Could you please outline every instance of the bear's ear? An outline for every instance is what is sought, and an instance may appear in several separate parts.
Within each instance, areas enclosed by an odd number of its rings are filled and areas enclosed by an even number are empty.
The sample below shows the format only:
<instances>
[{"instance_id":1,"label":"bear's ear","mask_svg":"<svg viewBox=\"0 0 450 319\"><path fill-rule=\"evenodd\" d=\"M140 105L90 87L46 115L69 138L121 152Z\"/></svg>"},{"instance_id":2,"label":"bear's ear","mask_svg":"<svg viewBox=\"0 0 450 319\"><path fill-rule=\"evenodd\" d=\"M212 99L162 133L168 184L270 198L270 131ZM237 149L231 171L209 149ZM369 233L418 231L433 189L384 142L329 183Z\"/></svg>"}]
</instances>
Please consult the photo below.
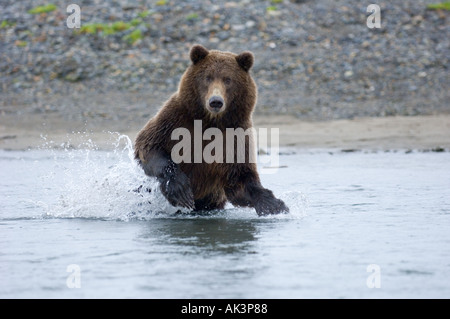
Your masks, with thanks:
<instances>
[{"instance_id":1,"label":"bear's ear","mask_svg":"<svg viewBox=\"0 0 450 319\"><path fill-rule=\"evenodd\" d=\"M240 67L241 66L247 73L253 65L254 59L254 57L252 53L248 51L245 51L236 56L236 60Z\"/></svg>"},{"instance_id":2,"label":"bear's ear","mask_svg":"<svg viewBox=\"0 0 450 319\"><path fill-rule=\"evenodd\" d=\"M207 56L209 52L206 48L200 45L195 45L191 48L190 53L190 58L194 65Z\"/></svg>"}]
</instances>

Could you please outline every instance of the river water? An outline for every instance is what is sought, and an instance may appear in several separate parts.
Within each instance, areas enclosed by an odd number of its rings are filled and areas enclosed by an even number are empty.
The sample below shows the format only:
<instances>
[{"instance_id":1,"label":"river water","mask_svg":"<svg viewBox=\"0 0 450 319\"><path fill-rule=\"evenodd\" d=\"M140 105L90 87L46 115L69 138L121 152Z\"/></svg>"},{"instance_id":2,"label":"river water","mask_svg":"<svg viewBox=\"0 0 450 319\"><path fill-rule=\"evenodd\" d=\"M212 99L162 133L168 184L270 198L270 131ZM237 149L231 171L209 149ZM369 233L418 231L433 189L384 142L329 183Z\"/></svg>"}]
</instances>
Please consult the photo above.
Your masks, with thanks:
<instances>
[{"instance_id":1,"label":"river water","mask_svg":"<svg viewBox=\"0 0 450 319\"><path fill-rule=\"evenodd\" d=\"M262 183L288 204L291 212L285 215L258 217L253 209L228 206L224 210L198 215L179 211L168 204L156 188L156 182L146 177L132 159L129 140L125 137L119 137L113 151L98 151L93 144L82 150L45 148L27 151L0 151L0 298L450 298L450 153L396 152L342 152L331 150L283 152L279 160L280 167L271 174L261 174Z\"/></svg>"}]
</instances>

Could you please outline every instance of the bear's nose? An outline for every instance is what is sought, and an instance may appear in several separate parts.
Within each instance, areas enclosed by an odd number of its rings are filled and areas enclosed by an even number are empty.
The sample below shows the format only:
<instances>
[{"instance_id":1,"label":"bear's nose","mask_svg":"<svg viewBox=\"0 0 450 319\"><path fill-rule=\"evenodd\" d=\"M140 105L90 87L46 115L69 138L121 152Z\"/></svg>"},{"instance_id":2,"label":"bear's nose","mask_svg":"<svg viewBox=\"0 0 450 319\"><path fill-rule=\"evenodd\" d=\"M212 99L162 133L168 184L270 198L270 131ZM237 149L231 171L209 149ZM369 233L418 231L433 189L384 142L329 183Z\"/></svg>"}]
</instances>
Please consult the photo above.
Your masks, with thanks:
<instances>
[{"instance_id":1,"label":"bear's nose","mask_svg":"<svg viewBox=\"0 0 450 319\"><path fill-rule=\"evenodd\" d=\"M209 104L211 108L216 109L221 109L224 104L224 99L219 96L214 96L209 99Z\"/></svg>"}]
</instances>

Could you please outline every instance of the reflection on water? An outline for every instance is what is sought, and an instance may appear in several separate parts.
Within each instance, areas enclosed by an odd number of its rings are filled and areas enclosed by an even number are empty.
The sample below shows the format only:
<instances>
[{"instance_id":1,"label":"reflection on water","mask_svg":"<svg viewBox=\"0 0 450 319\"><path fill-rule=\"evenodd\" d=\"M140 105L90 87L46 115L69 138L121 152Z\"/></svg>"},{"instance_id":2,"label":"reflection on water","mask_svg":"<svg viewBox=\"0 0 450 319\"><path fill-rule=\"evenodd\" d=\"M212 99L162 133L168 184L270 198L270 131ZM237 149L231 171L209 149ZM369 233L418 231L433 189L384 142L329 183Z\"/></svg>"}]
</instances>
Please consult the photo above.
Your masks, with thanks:
<instances>
[{"instance_id":1,"label":"reflection on water","mask_svg":"<svg viewBox=\"0 0 450 319\"><path fill-rule=\"evenodd\" d=\"M187 253L202 253L233 254L241 252L248 252L251 242L256 239L256 229L251 220L204 219L154 219L146 225L145 233L140 235L141 238L156 238L156 244L175 246Z\"/></svg>"},{"instance_id":2,"label":"reflection on water","mask_svg":"<svg viewBox=\"0 0 450 319\"><path fill-rule=\"evenodd\" d=\"M139 288L146 294L155 294L164 298L206 298L210 297L219 298L244 298L248 293L248 285L256 279L267 266L261 266L261 255L258 243L260 226L269 223L256 220L229 219L212 217L201 217L203 218L163 219L156 218L143 224L135 240L145 247L144 261L150 277L141 278Z\"/></svg>"}]
</instances>

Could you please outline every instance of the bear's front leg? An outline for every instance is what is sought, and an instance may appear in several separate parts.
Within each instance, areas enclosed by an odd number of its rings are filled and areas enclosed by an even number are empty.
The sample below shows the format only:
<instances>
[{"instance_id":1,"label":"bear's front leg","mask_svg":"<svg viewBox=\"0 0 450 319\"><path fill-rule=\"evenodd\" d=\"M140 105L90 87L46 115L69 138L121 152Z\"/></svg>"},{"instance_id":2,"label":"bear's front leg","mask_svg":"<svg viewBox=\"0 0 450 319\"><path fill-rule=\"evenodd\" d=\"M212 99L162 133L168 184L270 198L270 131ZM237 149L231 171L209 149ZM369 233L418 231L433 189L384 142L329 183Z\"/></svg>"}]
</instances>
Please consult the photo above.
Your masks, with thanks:
<instances>
[{"instance_id":1,"label":"bear's front leg","mask_svg":"<svg viewBox=\"0 0 450 319\"><path fill-rule=\"evenodd\" d=\"M181 170L178 165L173 162L163 151L156 151L154 150L147 154L145 162L140 159L140 163L143 168L146 175L156 177L160 185L160 189L162 193L172 206L183 207L191 209L194 209L194 198L189 178Z\"/></svg>"},{"instance_id":2,"label":"bear's front leg","mask_svg":"<svg viewBox=\"0 0 450 319\"><path fill-rule=\"evenodd\" d=\"M271 191L262 186L256 172L251 171L241 175L238 181L227 186L225 190L227 198L233 205L254 207L259 216L271 214L288 213L289 209L283 201L275 197Z\"/></svg>"},{"instance_id":3,"label":"bear's front leg","mask_svg":"<svg viewBox=\"0 0 450 319\"><path fill-rule=\"evenodd\" d=\"M273 195L272 191L261 187L259 190L255 192L256 194L254 197L253 205L258 215L278 214L281 213L288 213L289 209L283 201L277 198Z\"/></svg>"}]
</instances>

